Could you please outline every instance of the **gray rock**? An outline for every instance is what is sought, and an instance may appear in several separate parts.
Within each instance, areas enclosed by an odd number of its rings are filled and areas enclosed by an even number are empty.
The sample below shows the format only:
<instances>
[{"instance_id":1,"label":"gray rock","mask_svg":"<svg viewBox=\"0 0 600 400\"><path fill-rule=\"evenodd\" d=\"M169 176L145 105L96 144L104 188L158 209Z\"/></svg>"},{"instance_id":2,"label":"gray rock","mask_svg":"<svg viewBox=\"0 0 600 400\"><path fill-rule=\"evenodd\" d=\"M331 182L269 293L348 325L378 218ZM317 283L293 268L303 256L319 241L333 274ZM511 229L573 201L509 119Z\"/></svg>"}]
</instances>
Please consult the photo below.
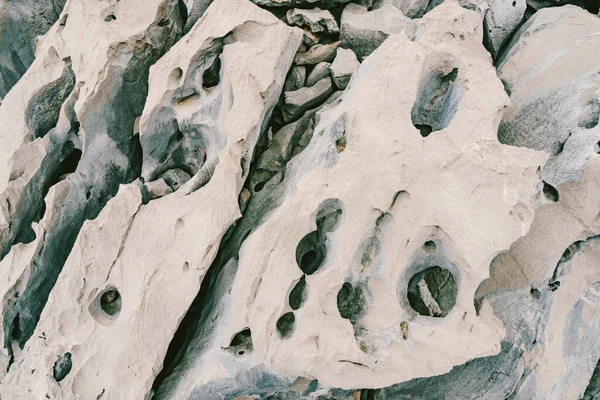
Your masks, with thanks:
<instances>
[{"instance_id":1,"label":"gray rock","mask_svg":"<svg viewBox=\"0 0 600 400\"><path fill-rule=\"evenodd\" d=\"M282 107L282 111L285 121L290 121L295 119L300 116L303 112L320 104L332 94L333 88L331 78L325 77L311 87L306 87L290 92L284 92L284 106Z\"/></svg>"},{"instance_id":2,"label":"gray rock","mask_svg":"<svg viewBox=\"0 0 600 400\"><path fill-rule=\"evenodd\" d=\"M329 75L331 71L330 72L331 63L327 62L322 62L317 64L316 64L306 79L305 86L312 86L320 80Z\"/></svg>"},{"instance_id":3,"label":"gray rock","mask_svg":"<svg viewBox=\"0 0 600 400\"><path fill-rule=\"evenodd\" d=\"M341 16L340 39L344 48L349 48L354 51L359 60L363 59L374 51L391 34L399 33L405 30L407 34L412 35L416 32L417 24L392 5L388 4L384 4L381 8L371 11L364 7L356 4L349 4L344 9Z\"/></svg>"},{"instance_id":4,"label":"gray rock","mask_svg":"<svg viewBox=\"0 0 600 400\"><path fill-rule=\"evenodd\" d=\"M294 62L298 65L312 65L317 64L324 61L330 61L334 59L338 48L341 42L337 41L330 44L318 44L313 46L307 51L302 53L298 53L295 58Z\"/></svg>"},{"instance_id":5,"label":"gray rock","mask_svg":"<svg viewBox=\"0 0 600 400\"><path fill-rule=\"evenodd\" d=\"M286 79L284 86L284 91L293 91L298 89L304 86L306 78L306 68L303 66L293 66L290 70Z\"/></svg>"},{"instance_id":6,"label":"gray rock","mask_svg":"<svg viewBox=\"0 0 600 400\"><path fill-rule=\"evenodd\" d=\"M500 142L516 146L522 146L544 151L554 156L562 152L566 141L598 125L600 110L598 71L600 59L600 19L577 6L568 5L538 11L519 29L505 51L498 59L498 76L502 79L511 98L511 104L504 114L498 132Z\"/></svg>"},{"instance_id":7,"label":"gray rock","mask_svg":"<svg viewBox=\"0 0 600 400\"><path fill-rule=\"evenodd\" d=\"M0 5L0 102L25 72L35 59L36 41L36 36L45 34L58 18L66 0L20 0L18 1L3 1ZM61 21L66 23L67 15L64 14Z\"/></svg>"},{"instance_id":8,"label":"gray rock","mask_svg":"<svg viewBox=\"0 0 600 400\"><path fill-rule=\"evenodd\" d=\"M337 52L337 54L330 68L333 80L338 89L344 90L347 86L353 73L357 70L360 65L355 54L352 50L340 48Z\"/></svg>"},{"instance_id":9,"label":"gray rock","mask_svg":"<svg viewBox=\"0 0 600 400\"><path fill-rule=\"evenodd\" d=\"M486 0L489 8L486 12L484 19L484 43L494 58L498 55L502 47L508 39L519 26L522 22L527 5L525 0Z\"/></svg>"},{"instance_id":10,"label":"gray rock","mask_svg":"<svg viewBox=\"0 0 600 400\"><path fill-rule=\"evenodd\" d=\"M164 179L160 178L152 182L146 183L145 186L148 192L150 199L154 199L162 197L168 194L173 192L173 190L167 183Z\"/></svg>"},{"instance_id":11,"label":"gray rock","mask_svg":"<svg viewBox=\"0 0 600 400\"><path fill-rule=\"evenodd\" d=\"M339 32L339 28L332 14L327 10L321 10L320 8L308 9L298 9L294 8L287 12L286 16L288 23L301 27L307 27L313 33L319 33L334 34Z\"/></svg>"}]
</instances>

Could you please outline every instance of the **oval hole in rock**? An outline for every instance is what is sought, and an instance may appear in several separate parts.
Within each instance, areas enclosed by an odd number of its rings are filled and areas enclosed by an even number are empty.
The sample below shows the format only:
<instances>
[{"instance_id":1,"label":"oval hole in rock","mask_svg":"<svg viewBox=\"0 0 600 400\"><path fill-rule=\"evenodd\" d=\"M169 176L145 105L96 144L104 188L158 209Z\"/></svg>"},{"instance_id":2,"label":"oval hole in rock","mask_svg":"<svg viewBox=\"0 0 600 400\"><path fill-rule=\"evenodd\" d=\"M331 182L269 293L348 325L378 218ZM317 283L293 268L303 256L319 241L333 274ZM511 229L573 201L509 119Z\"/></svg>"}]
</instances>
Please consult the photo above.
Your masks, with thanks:
<instances>
[{"instance_id":1,"label":"oval hole in rock","mask_svg":"<svg viewBox=\"0 0 600 400\"><path fill-rule=\"evenodd\" d=\"M559 199L559 193L557 189L551 185L545 182L543 182L544 186L543 187L543 192L545 196L549 201L553 202L557 202Z\"/></svg>"},{"instance_id":2,"label":"oval hole in rock","mask_svg":"<svg viewBox=\"0 0 600 400\"><path fill-rule=\"evenodd\" d=\"M56 382L60 382L68 375L72 368L71 353L68 352L63 355L58 357L58 358L54 364L53 369L53 377Z\"/></svg>"},{"instance_id":3,"label":"oval hole in rock","mask_svg":"<svg viewBox=\"0 0 600 400\"><path fill-rule=\"evenodd\" d=\"M108 14L104 19L105 22L110 22L116 20L116 16L113 14Z\"/></svg>"},{"instance_id":4,"label":"oval hole in rock","mask_svg":"<svg viewBox=\"0 0 600 400\"><path fill-rule=\"evenodd\" d=\"M356 322L366 313L367 303L363 289L360 285L354 286L349 282L345 282L342 286L337 295L337 307L342 318L350 320L352 322Z\"/></svg>"},{"instance_id":5,"label":"oval hole in rock","mask_svg":"<svg viewBox=\"0 0 600 400\"><path fill-rule=\"evenodd\" d=\"M277 330L282 338L288 338L293 332L295 325L295 316L293 312L288 312L280 317L276 324Z\"/></svg>"},{"instance_id":6,"label":"oval hole in rock","mask_svg":"<svg viewBox=\"0 0 600 400\"><path fill-rule=\"evenodd\" d=\"M320 236L317 231L313 231L305 236L299 243L296 250L296 261L301 270L307 275L311 275L319 269L325 257L325 247L320 240Z\"/></svg>"},{"instance_id":7,"label":"oval hole in rock","mask_svg":"<svg viewBox=\"0 0 600 400\"><path fill-rule=\"evenodd\" d=\"M303 275L299 281L296 284L292 290L289 295L289 299L288 299L290 307L294 310L298 310L304 303L306 299L305 290L306 292L306 278L305 280L306 275Z\"/></svg>"},{"instance_id":8,"label":"oval hole in rock","mask_svg":"<svg viewBox=\"0 0 600 400\"><path fill-rule=\"evenodd\" d=\"M122 302L120 294L116 288L105 291L100 298L100 304L101 308L107 315L112 316L118 315L121 309Z\"/></svg>"},{"instance_id":9,"label":"oval hole in rock","mask_svg":"<svg viewBox=\"0 0 600 400\"><path fill-rule=\"evenodd\" d=\"M423 249L425 252L432 253L436 251L436 245L434 241L426 241L423 245Z\"/></svg>"},{"instance_id":10,"label":"oval hole in rock","mask_svg":"<svg viewBox=\"0 0 600 400\"><path fill-rule=\"evenodd\" d=\"M432 266L416 274L409 280L407 296L410 306L421 315L435 317L445 317L452 309L456 303L457 293L457 286L455 277L449 270L441 268L438 266Z\"/></svg>"},{"instance_id":11,"label":"oval hole in rock","mask_svg":"<svg viewBox=\"0 0 600 400\"><path fill-rule=\"evenodd\" d=\"M246 328L236 334L232 339L230 343L229 349L233 352L233 354L239 355L243 355L247 352L252 352L253 349L253 345L250 328Z\"/></svg>"},{"instance_id":12,"label":"oval hole in rock","mask_svg":"<svg viewBox=\"0 0 600 400\"><path fill-rule=\"evenodd\" d=\"M420 132L423 137L427 137L433 132L441 130L447 127L453 118L458 108L460 94L456 84L458 73L458 68L453 68L449 73L444 74L440 71L430 71L422 78L416 100L411 110L411 119L413 124Z\"/></svg>"}]
</instances>

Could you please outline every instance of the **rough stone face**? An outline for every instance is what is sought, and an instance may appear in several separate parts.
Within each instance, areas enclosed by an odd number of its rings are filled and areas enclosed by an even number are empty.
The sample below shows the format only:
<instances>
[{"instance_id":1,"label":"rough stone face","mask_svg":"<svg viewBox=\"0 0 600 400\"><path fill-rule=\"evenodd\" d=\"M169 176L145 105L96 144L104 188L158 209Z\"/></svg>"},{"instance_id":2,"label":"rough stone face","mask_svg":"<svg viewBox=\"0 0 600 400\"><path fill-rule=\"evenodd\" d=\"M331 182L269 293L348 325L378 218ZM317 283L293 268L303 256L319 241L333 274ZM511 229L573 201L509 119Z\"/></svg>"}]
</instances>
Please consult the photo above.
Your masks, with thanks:
<instances>
[{"instance_id":1,"label":"rough stone face","mask_svg":"<svg viewBox=\"0 0 600 400\"><path fill-rule=\"evenodd\" d=\"M319 81L324 78L330 75L331 71L330 72L331 63L327 62L322 62L315 65L313 69L307 77L306 80L306 86L312 86Z\"/></svg>"},{"instance_id":2,"label":"rough stone face","mask_svg":"<svg viewBox=\"0 0 600 400\"><path fill-rule=\"evenodd\" d=\"M312 65L328 61L332 61L335 57L338 47L339 49L340 44L339 42L335 42L330 44L317 44L311 47L305 52L297 54L294 61L296 65Z\"/></svg>"},{"instance_id":3,"label":"rough stone face","mask_svg":"<svg viewBox=\"0 0 600 400\"><path fill-rule=\"evenodd\" d=\"M85 224L36 329L20 361L12 365L0 388L3 398L16 398L28 387L32 398L43 398L47 393L54 398L143 398L150 390L174 331L198 290L200 282L217 251L220 238L239 215L238 198L252 154L252 150L282 89L285 76L301 39L301 31L287 27L267 12L245 1L224 1L215 1L198 24L152 68L148 98L141 120L141 146L144 153L142 175L148 181L175 169L187 168L193 178L171 195L143 204L143 188L134 183L124 188L93 222ZM59 383L47 380L57 356L71 352L72 369ZM28 255L36 249L35 243L20 245L2 261L2 272L15 276L19 271L11 267L23 251ZM154 225L153 239L146 241L148 247L140 252L136 241L145 236L148 224ZM216 84L212 68L216 58L221 61ZM174 241L182 246L175 257L171 257ZM121 385L115 376L131 381L132 385ZM105 237L111 237L111 246L102 245ZM96 248L102 248L103 257L95 257ZM207 173L209 177L202 187L200 178ZM111 290L119 291L105 299L104 294ZM178 215L170 214L172 208L178 210ZM19 266L27 265L21 256ZM121 351L111 351L117 344Z\"/></svg>"},{"instance_id":4,"label":"rough stone face","mask_svg":"<svg viewBox=\"0 0 600 400\"><path fill-rule=\"evenodd\" d=\"M96 217L104 205L116 192L120 183L130 182L139 175L141 153L134 125L144 106L149 68L175 41L181 30L177 0L156 0L149 2L135 20L128 22L126 17L138 9L133 2L111 4L89 0L67 2L59 20L47 34L40 46L36 60L7 95L0 108L0 120L4 123L0 138L0 257L5 257L0 268L3 277L0 332L6 355L14 358L32 334L49 295L84 221ZM11 248L15 254L7 256ZM116 107L119 113L111 112Z\"/></svg>"},{"instance_id":5,"label":"rough stone face","mask_svg":"<svg viewBox=\"0 0 600 400\"><path fill-rule=\"evenodd\" d=\"M325 77L312 86L299 89L295 91L285 92L284 99L283 115L285 120L288 121L292 120L300 116L305 111L321 103L333 93L333 85L330 77Z\"/></svg>"},{"instance_id":6,"label":"rough stone face","mask_svg":"<svg viewBox=\"0 0 600 400\"><path fill-rule=\"evenodd\" d=\"M524 1L436 0L327 1L297 0L122 0L10 1L0 4L0 88L7 89L0 113L0 399L233 400L497 400L591 400L600 394L600 22L596 3L561 6L545 0Z\"/></svg>"},{"instance_id":7,"label":"rough stone face","mask_svg":"<svg viewBox=\"0 0 600 400\"><path fill-rule=\"evenodd\" d=\"M372 53L375 49L381 45L390 34L396 34L404 31L410 36L414 35L417 28L416 23L402 13L399 9L394 6L389 4L385 4L380 8L370 11L365 7L355 4L349 4L344 9L341 17L340 32L340 39L342 43L342 47L351 49L360 60Z\"/></svg>"},{"instance_id":8,"label":"rough stone face","mask_svg":"<svg viewBox=\"0 0 600 400\"><path fill-rule=\"evenodd\" d=\"M305 27L309 28L311 32L316 33L320 33L320 32L332 34L338 33L339 31L338 25L333 16L328 10L322 10L318 8L309 10L297 9L292 9L287 12L286 17L289 24L293 24L300 27Z\"/></svg>"},{"instance_id":9,"label":"rough stone face","mask_svg":"<svg viewBox=\"0 0 600 400\"><path fill-rule=\"evenodd\" d=\"M580 8L569 6L541 10L525 23L514 37L507 52L499 60L498 73L511 95L512 104L505 113L498 134L500 141L512 145L534 148L555 155L561 152L567 139L597 125L600 112L598 65L600 65L600 54L596 51L600 45L600 19Z\"/></svg>"},{"instance_id":10,"label":"rough stone face","mask_svg":"<svg viewBox=\"0 0 600 400\"><path fill-rule=\"evenodd\" d=\"M527 4L524 0L514 0L510 1L496 0L488 0L487 4L489 8L485 13L484 22L484 31L485 43L492 56L496 57L507 40L519 26L523 19Z\"/></svg>"},{"instance_id":11,"label":"rough stone face","mask_svg":"<svg viewBox=\"0 0 600 400\"><path fill-rule=\"evenodd\" d=\"M0 2L0 104L7 93L21 77L32 63L35 57L36 37L45 34L58 18L66 0L27 0Z\"/></svg>"},{"instance_id":12,"label":"rough stone face","mask_svg":"<svg viewBox=\"0 0 600 400\"><path fill-rule=\"evenodd\" d=\"M346 49L338 49L337 54L330 68L333 80L338 89L344 90L347 86L353 73L355 72L360 64L352 50Z\"/></svg>"}]
</instances>

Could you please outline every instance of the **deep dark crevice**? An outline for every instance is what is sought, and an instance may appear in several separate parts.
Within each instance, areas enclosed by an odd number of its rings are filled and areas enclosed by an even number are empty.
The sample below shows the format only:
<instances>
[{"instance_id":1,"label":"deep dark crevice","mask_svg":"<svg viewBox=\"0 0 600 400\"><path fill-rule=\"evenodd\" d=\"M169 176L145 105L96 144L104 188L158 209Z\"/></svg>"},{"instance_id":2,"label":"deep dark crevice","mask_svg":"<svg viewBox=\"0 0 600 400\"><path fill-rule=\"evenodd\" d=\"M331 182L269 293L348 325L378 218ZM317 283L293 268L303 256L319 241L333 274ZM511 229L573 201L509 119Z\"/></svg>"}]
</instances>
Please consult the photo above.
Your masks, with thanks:
<instances>
[{"instance_id":1,"label":"deep dark crevice","mask_svg":"<svg viewBox=\"0 0 600 400\"><path fill-rule=\"evenodd\" d=\"M72 361L71 357L73 356L68 352L63 355L59 357L56 361L53 366L53 372L52 370L53 377L56 382L60 382L68 375L72 368Z\"/></svg>"},{"instance_id":2,"label":"deep dark crevice","mask_svg":"<svg viewBox=\"0 0 600 400\"><path fill-rule=\"evenodd\" d=\"M202 85L204 89L208 89L216 86L219 84L220 80L221 63L220 54L218 54L215 58L212 64L203 74Z\"/></svg>"},{"instance_id":3,"label":"deep dark crevice","mask_svg":"<svg viewBox=\"0 0 600 400\"><path fill-rule=\"evenodd\" d=\"M180 25L185 26L187 22L189 14L187 7L184 1L182 0L178 0L178 8L179 16L181 20L182 24Z\"/></svg>"},{"instance_id":4,"label":"deep dark crevice","mask_svg":"<svg viewBox=\"0 0 600 400\"><path fill-rule=\"evenodd\" d=\"M368 306L364 290L360 284L353 285L351 282L345 282L337 293L337 307L341 317L349 320L353 323L355 323L366 314Z\"/></svg>"},{"instance_id":5,"label":"deep dark crevice","mask_svg":"<svg viewBox=\"0 0 600 400\"><path fill-rule=\"evenodd\" d=\"M413 309L421 315L433 317L445 317L452 309L456 303L457 293L457 286L455 277L449 270L441 268L438 266L432 266L412 276L408 285L407 297L410 305Z\"/></svg>"},{"instance_id":6,"label":"deep dark crevice","mask_svg":"<svg viewBox=\"0 0 600 400\"><path fill-rule=\"evenodd\" d=\"M600 398L600 359L595 368L588 384L584 392L583 400L595 400Z\"/></svg>"},{"instance_id":7,"label":"deep dark crevice","mask_svg":"<svg viewBox=\"0 0 600 400\"><path fill-rule=\"evenodd\" d=\"M377 389L362 389L360 393L360 400L375 400L376 398L376 394L380 391Z\"/></svg>"},{"instance_id":8,"label":"deep dark crevice","mask_svg":"<svg viewBox=\"0 0 600 400\"><path fill-rule=\"evenodd\" d=\"M600 0L584 0L584 8L589 12L595 15L598 15L600 11Z\"/></svg>"},{"instance_id":9,"label":"deep dark crevice","mask_svg":"<svg viewBox=\"0 0 600 400\"><path fill-rule=\"evenodd\" d=\"M545 182L543 182L543 193L546 199L547 199L552 202L557 202L559 199L559 193L557 189L551 185Z\"/></svg>"},{"instance_id":10,"label":"deep dark crevice","mask_svg":"<svg viewBox=\"0 0 600 400\"><path fill-rule=\"evenodd\" d=\"M276 323L276 327L278 332L283 339L289 338L292 335L295 328L295 316L293 312L288 312L281 316Z\"/></svg>"},{"instance_id":11,"label":"deep dark crevice","mask_svg":"<svg viewBox=\"0 0 600 400\"><path fill-rule=\"evenodd\" d=\"M445 75L439 72L429 72L421 81L417 97L411 111L411 117L413 124L420 132L423 137L426 137L433 132L441 130L447 127L453 118L458 108L459 98L459 91L457 88L456 80L458 75L458 68L454 68L451 72Z\"/></svg>"},{"instance_id":12,"label":"deep dark crevice","mask_svg":"<svg viewBox=\"0 0 600 400\"><path fill-rule=\"evenodd\" d=\"M307 295L306 292L306 275L303 275L299 281L295 284L289 295L288 301L291 309L293 310L297 310L303 305L306 300Z\"/></svg>"}]
</instances>

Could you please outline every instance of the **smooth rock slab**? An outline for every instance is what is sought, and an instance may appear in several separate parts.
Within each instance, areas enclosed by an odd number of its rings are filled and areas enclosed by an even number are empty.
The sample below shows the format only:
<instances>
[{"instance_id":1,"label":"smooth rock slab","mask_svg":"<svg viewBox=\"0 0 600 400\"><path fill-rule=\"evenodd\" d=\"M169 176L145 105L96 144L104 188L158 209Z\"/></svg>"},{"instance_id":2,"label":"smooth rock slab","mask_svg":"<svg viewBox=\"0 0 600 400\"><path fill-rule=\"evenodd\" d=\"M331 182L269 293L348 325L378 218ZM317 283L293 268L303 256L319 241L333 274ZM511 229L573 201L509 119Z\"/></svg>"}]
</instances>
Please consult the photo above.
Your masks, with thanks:
<instances>
[{"instance_id":1,"label":"smooth rock slab","mask_svg":"<svg viewBox=\"0 0 600 400\"><path fill-rule=\"evenodd\" d=\"M295 91L285 92L284 97L284 106L282 107L282 111L285 121L290 121L300 116L305 111L318 105L330 96L333 91L333 85L330 77L325 77L312 86L299 89Z\"/></svg>"}]
</instances>

